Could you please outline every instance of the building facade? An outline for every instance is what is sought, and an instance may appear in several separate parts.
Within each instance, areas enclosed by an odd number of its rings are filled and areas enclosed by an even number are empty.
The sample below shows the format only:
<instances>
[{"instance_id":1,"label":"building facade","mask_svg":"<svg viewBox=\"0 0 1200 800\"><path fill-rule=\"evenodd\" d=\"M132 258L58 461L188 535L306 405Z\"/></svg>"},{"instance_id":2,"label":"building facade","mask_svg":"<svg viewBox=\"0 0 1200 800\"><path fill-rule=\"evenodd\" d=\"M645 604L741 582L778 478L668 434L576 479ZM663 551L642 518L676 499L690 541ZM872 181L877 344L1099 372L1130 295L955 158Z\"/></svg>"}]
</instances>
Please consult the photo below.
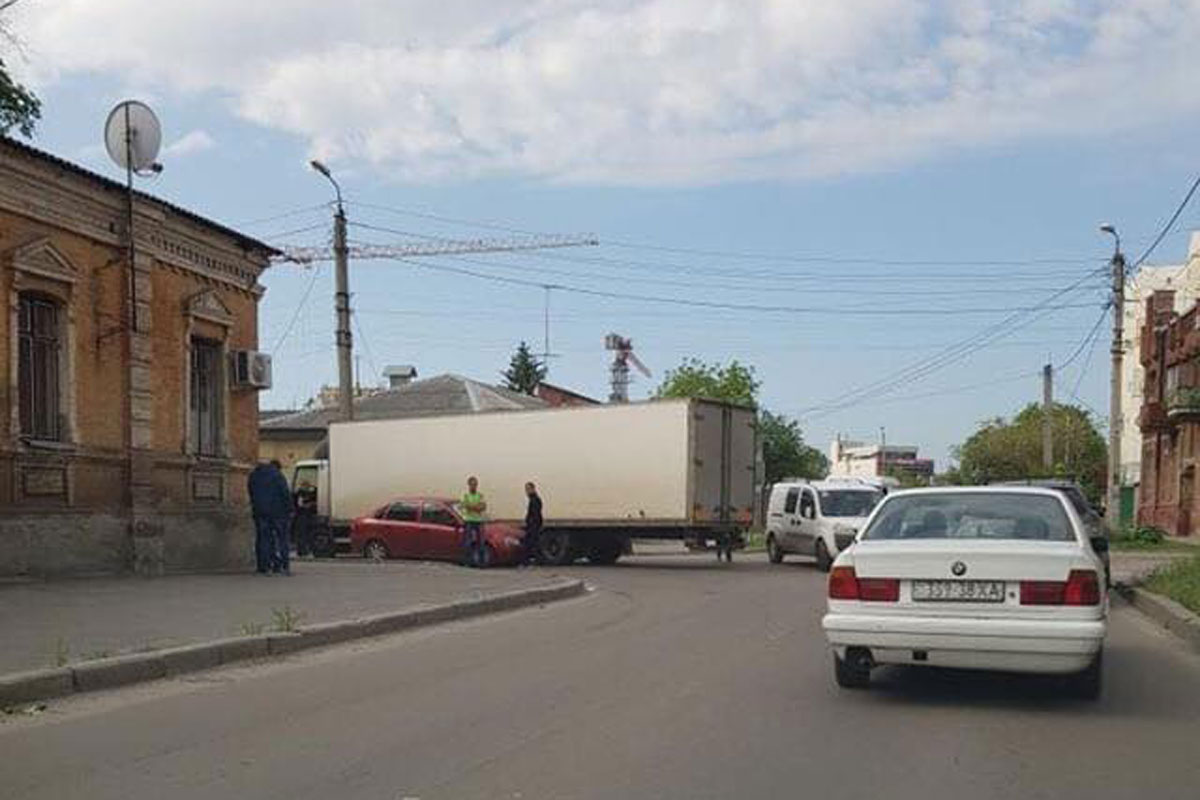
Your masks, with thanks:
<instances>
[{"instance_id":1,"label":"building facade","mask_svg":"<svg viewBox=\"0 0 1200 800\"><path fill-rule=\"evenodd\" d=\"M905 474L926 482L932 478L934 471L933 459L923 459L918 457L918 448L914 446L868 444L843 440L839 437L830 445L830 478L851 478L874 479Z\"/></svg>"},{"instance_id":2,"label":"building facade","mask_svg":"<svg viewBox=\"0 0 1200 800\"><path fill-rule=\"evenodd\" d=\"M38 150L0 137L0 291L7 311L0 325L0 575L38 575L223 569L249 563L253 539L246 503L245 478L257 455L257 393L238 384L229 367L235 353L257 348L258 278L273 251L266 245L140 192L133 201L136 258L129 259L126 187Z\"/></svg>"},{"instance_id":3,"label":"building facade","mask_svg":"<svg viewBox=\"0 0 1200 800\"><path fill-rule=\"evenodd\" d=\"M1141 435L1141 486L1138 495L1137 519L1140 524L1158 526L1175 535L1189 537L1200 523L1200 494L1197 490L1197 465L1200 460L1200 326L1200 305L1195 305L1183 315L1176 312L1176 299L1171 291L1158 291L1146 301L1138 355L1144 376L1142 405L1138 425Z\"/></svg>"},{"instance_id":4,"label":"building facade","mask_svg":"<svg viewBox=\"0 0 1200 800\"><path fill-rule=\"evenodd\" d=\"M1146 320L1147 301L1157 291L1173 291L1173 311L1183 313L1200 299L1200 231L1191 235L1187 258L1183 264L1141 267L1127 285L1124 311L1125 351L1121 376L1122 408L1121 471L1122 485L1137 486L1141 477L1142 435L1139 425L1143 401L1144 371L1139 357Z\"/></svg>"}]
</instances>

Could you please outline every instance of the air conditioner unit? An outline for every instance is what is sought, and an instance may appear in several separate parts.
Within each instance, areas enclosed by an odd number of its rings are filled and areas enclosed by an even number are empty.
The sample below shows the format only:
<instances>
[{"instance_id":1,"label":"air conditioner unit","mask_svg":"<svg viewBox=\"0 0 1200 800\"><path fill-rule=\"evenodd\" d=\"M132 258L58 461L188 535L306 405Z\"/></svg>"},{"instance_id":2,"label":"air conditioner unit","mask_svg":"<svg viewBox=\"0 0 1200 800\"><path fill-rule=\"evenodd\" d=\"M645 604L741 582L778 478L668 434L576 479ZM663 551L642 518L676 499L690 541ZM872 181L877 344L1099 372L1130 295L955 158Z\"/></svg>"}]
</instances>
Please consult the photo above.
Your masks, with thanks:
<instances>
[{"instance_id":1,"label":"air conditioner unit","mask_svg":"<svg viewBox=\"0 0 1200 800\"><path fill-rule=\"evenodd\" d=\"M272 364L270 355L262 352L245 350L241 350L233 352L233 383L236 388L265 389L270 389L272 384Z\"/></svg>"}]
</instances>

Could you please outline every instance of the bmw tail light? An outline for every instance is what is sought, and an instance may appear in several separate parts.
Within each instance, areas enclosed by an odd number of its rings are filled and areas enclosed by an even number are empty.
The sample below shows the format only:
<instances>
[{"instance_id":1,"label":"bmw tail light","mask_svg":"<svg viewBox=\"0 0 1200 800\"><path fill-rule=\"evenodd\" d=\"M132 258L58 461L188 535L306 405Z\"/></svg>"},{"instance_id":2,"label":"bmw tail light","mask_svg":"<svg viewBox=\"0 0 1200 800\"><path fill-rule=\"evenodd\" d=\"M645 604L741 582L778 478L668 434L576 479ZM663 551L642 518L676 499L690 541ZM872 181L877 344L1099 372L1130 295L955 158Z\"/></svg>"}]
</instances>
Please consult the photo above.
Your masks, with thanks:
<instances>
[{"instance_id":1,"label":"bmw tail light","mask_svg":"<svg viewBox=\"0 0 1200 800\"><path fill-rule=\"evenodd\" d=\"M1046 605L1091 606L1100 604L1100 586L1097 574L1094 570L1071 570L1067 581L1022 581L1020 587L1020 601L1022 605Z\"/></svg>"},{"instance_id":2,"label":"bmw tail light","mask_svg":"<svg viewBox=\"0 0 1200 800\"><path fill-rule=\"evenodd\" d=\"M1059 581L1022 581L1020 585L1020 605L1062 605L1066 583Z\"/></svg>"},{"instance_id":3,"label":"bmw tail light","mask_svg":"<svg viewBox=\"0 0 1200 800\"><path fill-rule=\"evenodd\" d=\"M1064 596L1064 604L1070 606L1087 606L1100 605L1100 583L1096 572L1092 570L1072 570L1065 585Z\"/></svg>"},{"instance_id":4,"label":"bmw tail light","mask_svg":"<svg viewBox=\"0 0 1200 800\"><path fill-rule=\"evenodd\" d=\"M857 577L853 567L834 567L830 573L828 583L828 598L838 600L859 600L859 590Z\"/></svg>"},{"instance_id":5,"label":"bmw tail light","mask_svg":"<svg viewBox=\"0 0 1200 800\"><path fill-rule=\"evenodd\" d=\"M859 597L862 601L887 602L897 602L899 598L899 591L900 583L898 579L884 578L863 578L857 580Z\"/></svg>"},{"instance_id":6,"label":"bmw tail light","mask_svg":"<svg viewBox=\"0 0 1200 800\"><path fill-rule=\"evenodd\" d=\"M830 599L841 600L859 600L869 602L898 602L900 583L898 579L884 578L857 578L854 567L835 567L830 573L828 585L828 595Z\"/></svg>"}]
</instances>

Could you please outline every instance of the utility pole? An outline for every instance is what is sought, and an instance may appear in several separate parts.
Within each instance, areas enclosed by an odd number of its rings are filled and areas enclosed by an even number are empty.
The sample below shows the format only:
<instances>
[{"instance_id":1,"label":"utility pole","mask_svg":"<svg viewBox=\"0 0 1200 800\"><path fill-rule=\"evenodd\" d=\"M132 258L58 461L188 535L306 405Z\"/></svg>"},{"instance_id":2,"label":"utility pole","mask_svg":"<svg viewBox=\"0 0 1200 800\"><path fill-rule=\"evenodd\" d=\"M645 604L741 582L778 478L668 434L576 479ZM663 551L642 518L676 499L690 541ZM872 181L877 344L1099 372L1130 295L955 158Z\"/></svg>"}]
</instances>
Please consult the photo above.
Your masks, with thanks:
<instances>
[{"instance_id":1,"label":"utility pole","mask_svg":"<svg viewBox=\"0 0 1200 800\"><path fill-rule=\"evenodd\" d=\"M1111 385L1109 423L1109 448L1107 517L1110 528L1116 528L1120 521L1121 464L1121 440L1123 424L1122 402L1123 336L1123 318L1126 262L1120 248L1120 237L1114 225L1106 224L1101 226L1101 231L1114 237L1115 247L1111 260L1113 323L1111 349Z\"/></svg>"},{"instance_id":2,"label":"utility pole","mask_svg":"<svg viewBox=\"0 0 1200 800\"><path fill-rule=\"evenodd\" d=\"M1052 422L1053 400L1053 369L1051 363L1043 366L1043 399L1042 406L1043 410L1042 425L1042 455L1043 467L1049 475L1053 468L1053 443Z\"/></svg>"},{"instance_id":3,"label":"utility pole","mask_svg":"<svg viewBox=\"0 0 1200 800\"><path fill-rule=\"evenodd\" d=\"M353 377L352 342L348 282L348 264L349 256L346 219L340 187L328 167L318 160L311 160L311 167L329 180L335 189L337 200L334 224L335 288L336 332L339 381L339 412L341 420L353 419Z\"/></svg>"}]
</instances>

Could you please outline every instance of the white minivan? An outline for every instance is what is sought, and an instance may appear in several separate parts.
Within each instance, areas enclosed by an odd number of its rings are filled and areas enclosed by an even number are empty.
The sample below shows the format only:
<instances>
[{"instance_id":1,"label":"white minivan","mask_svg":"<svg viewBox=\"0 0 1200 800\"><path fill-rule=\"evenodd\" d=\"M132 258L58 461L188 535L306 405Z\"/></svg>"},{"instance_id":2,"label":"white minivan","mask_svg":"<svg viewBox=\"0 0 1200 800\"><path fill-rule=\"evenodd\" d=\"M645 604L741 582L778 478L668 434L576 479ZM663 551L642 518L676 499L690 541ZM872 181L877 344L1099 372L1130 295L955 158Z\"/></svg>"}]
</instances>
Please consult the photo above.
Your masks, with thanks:
<instances>
[{"instance_id":1,"label":"white minivan","mask_svg":"<svg viewBox=\"0 0 1200 800\"><path fill-rule=\"evenodd\" d=\"M779 564L787 554L811 555L816 558L817 566L823 571L828 571L838 553L849 547L871 511L884 495L879 487L854 479L784 482L773 485L768 506L766 547L770 563Z\"/></svg>"}]
</instances>

